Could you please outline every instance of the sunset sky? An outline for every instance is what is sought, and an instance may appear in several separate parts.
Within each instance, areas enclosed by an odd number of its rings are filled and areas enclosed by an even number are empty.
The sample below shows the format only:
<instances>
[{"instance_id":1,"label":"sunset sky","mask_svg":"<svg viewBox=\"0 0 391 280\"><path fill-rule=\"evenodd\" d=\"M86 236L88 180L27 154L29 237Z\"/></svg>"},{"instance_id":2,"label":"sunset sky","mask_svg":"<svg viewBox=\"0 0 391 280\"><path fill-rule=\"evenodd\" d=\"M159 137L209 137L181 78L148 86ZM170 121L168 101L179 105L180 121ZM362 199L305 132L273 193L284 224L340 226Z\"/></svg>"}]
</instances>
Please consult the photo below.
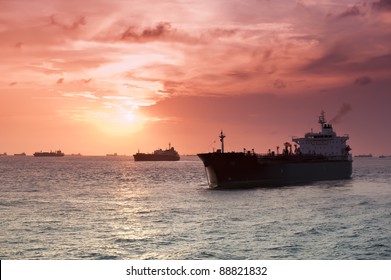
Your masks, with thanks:
<instances>
[{"instance_id":1,"label":"sunset sky","mask_svg":"<svg viewBox=\"0 0 391 280\"><path fill-rule=\"evenodd\" d=\"M209 151L219 147L217 136L222 128L226 134L226 150L254 149L258 152L265 152L296 136L300 136L311 129L318 130L317 118L321 110L325 110L328 121L338 116L333 122L337 133L350 135L349 143L354 154L367 153L391 155L391 6L391 0L358 1L354 0L184 0L151 1L146 0L0 0L0 153L32 153L36 151L62 149L66 154L75 153L98 155L109 153L132 154L138 151L151 152L157 148L167 148L169 141L182 155Z\"/></svg>"}]
</instances>

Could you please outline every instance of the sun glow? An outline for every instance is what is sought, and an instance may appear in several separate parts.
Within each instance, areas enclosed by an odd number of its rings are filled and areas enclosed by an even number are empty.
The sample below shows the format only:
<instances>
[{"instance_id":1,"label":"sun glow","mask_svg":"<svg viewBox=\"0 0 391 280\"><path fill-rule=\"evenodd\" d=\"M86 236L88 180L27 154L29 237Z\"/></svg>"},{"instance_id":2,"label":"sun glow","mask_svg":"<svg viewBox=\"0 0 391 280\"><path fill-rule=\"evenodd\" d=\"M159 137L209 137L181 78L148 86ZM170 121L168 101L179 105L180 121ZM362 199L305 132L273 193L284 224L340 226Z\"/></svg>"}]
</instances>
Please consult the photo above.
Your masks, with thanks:
<instances>
[{"instance_id":1,"label":"sun glow","mask_svg":"<svg viewBox=\"0 0 391 280\"><path fill-rule=\"evenodd\" d=\"M120 107L111 106L107 105L105 110L84 111L82 118L79 118L79 120L92 124L96 127L101 131L111 136L121 136L136 132L142 129L144 121L144 118L136 112L136 110L131 109L127 109Z\"/></svg>"}]
</instances>

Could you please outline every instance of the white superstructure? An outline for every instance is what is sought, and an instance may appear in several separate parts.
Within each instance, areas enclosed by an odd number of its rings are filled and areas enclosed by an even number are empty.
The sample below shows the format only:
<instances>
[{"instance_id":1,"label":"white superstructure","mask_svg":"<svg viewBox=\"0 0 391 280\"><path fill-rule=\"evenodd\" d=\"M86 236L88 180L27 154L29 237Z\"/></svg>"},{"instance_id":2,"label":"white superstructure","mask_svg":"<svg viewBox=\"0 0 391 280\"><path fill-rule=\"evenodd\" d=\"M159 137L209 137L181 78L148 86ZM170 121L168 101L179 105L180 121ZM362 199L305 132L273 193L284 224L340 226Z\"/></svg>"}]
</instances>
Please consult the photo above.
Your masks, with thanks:
<instances>
[{"instance_id":1,"label":"white superstructure","mask_svg":"<svg viewBox=\"0 0 391 280\"><path fill-rule=\"evenodd\" d=\"M301 147L296 152L303 154L320 155L333 157L348 156L350 148L345 142L349 139L348 135L341 136L337 136L333 129L331 124L327 123L325 118L324 111L322 111L318 121L321 126L321 131L316 133L312 132L312 131L305 134L304 138L294 137L293 136L292 141L296 143Z\"/></svg>"}]
</instances>

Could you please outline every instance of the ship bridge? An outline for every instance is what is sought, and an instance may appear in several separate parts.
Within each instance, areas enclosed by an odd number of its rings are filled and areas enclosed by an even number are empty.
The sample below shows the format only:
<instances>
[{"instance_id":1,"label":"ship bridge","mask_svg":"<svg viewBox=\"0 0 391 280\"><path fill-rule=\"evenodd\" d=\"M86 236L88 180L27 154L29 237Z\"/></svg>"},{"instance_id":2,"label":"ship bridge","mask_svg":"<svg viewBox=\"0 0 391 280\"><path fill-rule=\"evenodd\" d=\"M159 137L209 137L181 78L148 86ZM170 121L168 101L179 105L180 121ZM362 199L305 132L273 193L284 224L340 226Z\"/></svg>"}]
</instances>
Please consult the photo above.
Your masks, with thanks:
<instances>
[{"instance_id":1,"label":"ship bridge","mask_svg":"<svg viewBox=\"0 0 391 280\"><path fill-rule=\"evenodd\" d=\"M338 136L333 130L332 124L327 123L325 117L324 112L322 111L318 121L321 127L321 132L313 132L313 131L306 133L304 137L301 138L297 137L293 137L292 141L300 145L299 152L302 154L314 154L326 156L346 156L349 151L349 146L347 146L346 142L349 138L348 134L343 136Z\"/></svg>"}]
</instances>

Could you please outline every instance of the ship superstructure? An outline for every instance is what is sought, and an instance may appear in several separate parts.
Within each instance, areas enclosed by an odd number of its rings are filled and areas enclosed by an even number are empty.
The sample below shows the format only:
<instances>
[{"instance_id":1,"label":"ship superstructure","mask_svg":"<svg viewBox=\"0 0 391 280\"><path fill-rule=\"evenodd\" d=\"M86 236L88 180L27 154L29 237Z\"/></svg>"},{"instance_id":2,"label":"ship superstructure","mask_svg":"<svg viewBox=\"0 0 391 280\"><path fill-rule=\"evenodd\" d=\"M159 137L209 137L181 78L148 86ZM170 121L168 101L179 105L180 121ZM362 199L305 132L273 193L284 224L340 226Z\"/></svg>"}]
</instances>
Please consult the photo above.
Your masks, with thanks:
<instances>
[{"instance_id":1,"label":"ship superstructure","mask_svg":"<svg viewBox=\"0 0 391 280\"><path fill-rule=\"evenodd\" d=\"M203 162L207 173L208 183L211 188L267 187L272 186L279 186L303 183L322 180L333 180L350 178L352 173L352 157L349 152L350 148L346 143L349 138L349 135L339 136L333 131L332 125L327 123L323 110L318 120L321 127L320 132L308 132L302 138L296 137L292 138L294 148L292 148L292 144L288 142L284 143L284 148L281 154L278 148L276 152L269 150L267 154L258 154L253 151L233 152L226 153L224 150L224 138L227 136L221 131L219 136L221 143L221 148L212 153L197 154Z\"/></svg>"},{"instance_id":2,"label":"ship superstructure","mask_svg":"<svg viewBox=\"0 0 391 280\"><path fill-rule=\"evenodd\" d=\"M180 160L180 157L177 151L173 148L169 142L169 146L168 149L164 150L160 149L155 150L153 153L141 153L139 152L133 155L135 161L176 161Z\"/></svg>"},{"instance_id":3,"label":"ship superstructure","mask_svg":"<svg viewBox=\"0 0 391 280\"><path fill-rule=\"evenodd\" d=\"M348 135L341 136L337 136L333 129L332 125L326 122L324 111L322 111L318 121L322 131L315 133L311 131L305 134L304 138L294 137L293 136L292 141L300 145L299 152L303 154L322 155L328 157L345 157L348 153L350 149L346 143L349 138Z\"/></svg>"}]
</instances>

